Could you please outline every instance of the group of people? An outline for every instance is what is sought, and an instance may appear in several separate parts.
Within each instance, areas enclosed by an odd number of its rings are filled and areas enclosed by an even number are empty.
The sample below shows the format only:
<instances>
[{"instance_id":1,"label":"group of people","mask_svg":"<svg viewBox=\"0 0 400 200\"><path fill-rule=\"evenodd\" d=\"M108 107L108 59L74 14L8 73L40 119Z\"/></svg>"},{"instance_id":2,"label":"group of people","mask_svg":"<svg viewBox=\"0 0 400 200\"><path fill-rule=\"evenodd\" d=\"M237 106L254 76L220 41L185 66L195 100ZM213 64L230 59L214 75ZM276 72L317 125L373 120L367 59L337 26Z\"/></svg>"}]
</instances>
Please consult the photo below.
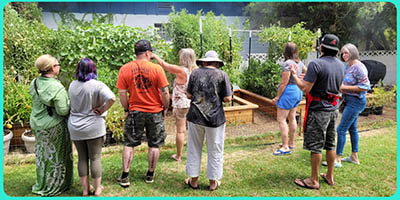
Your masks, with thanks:
<instances>
[{"instance_id":1,"label":"group of people","mask_svg":"<svg viewBox=\"0 0 400 200\"><path fill-rule=\"evenodd\" d=\"M232 92L228 76L225 72L219 69L224 63L215 51L206 52L205 58L197 60L193 49L187 48L179 50L179 65L169 64L153 53L150 42L146 40L139 40L134 47L136 59L122 66L118 75L117 86L121 104L124 109L126 117L124 127L124 142L122 154L122 174L116 181L123 187L130 187L129 174L134 152L134 147L140 145L145 136L149 147L148 152L148 170L145 177L145 182L150 183L154 182L156 166L160 155L160 147L164 145L166 136L164 124L164 118L169 107L170 101L167 78L164 70L176 75L173 87L172 101L173 113L176 119L176 139L177 153L171 157L181 163L187 122L188 120L188 150L187 173L189 177L184 182L194 189L198 188L198 179L200 172L201 155L204 138L207 138L207 145L209 164L207 175L210 181L209 190L215 190L219 185L218 180L222 178L225 125L225 117L222 103L231 101ZM82 189L82 196L94 195L100 196L104 188L101 184L101 152L106 131L105 122L107 111L115 101L115 96L105 84L97 80L97 73L96 64L88 58L84 58L79 61L74 74L76 80L72 81L67 92L61 83L56 78L60 71L60 65L56 58L50 55L43 55L36 60L35 65L41 76L32 81L29 91L32 99L33 105L30 121L33 132L36 138L36 183L32 188L32 192L43 196L52 196L57 195L69 189L73 179L73 164L72 141L78 153L78 172ZM150 59L155 59L159 64L151 63ZM89 173L92 179L92 185L90 184Z\"/></svg>"},{"instance_id":2,"label":"group of people","mask_svg":"<svg viewBox=\"0 0 400 200\"><path fill-rule=\"evenodd\" d=\"M223 175L223 160L225 129L226 121L222 102L230 102L232 98L232 91L228 76L221 68L224 64L215 51L208 51L203 58L196 60L194 49L186 48L179 50L179 65L169 64L154 53L149 40L139 40L134 47L136 59L124 65L120 69L116 86L118 90L121 104L125 111L124 138L122 157L122 172L116 181L123 187L130 187L129 174L135 147L139 146L146 136L148 147L148 169L144 180L147 184L154 182L156 168L160 153L160 147L164 145L166 137L164 119L170 104L169 84L164 71L177 75L173 84L172 102L173 114L176 120L176 153L171 157L178 162L182 162L185 133L187 129L187 142L186 173L188 178L183 181L190 189L199 189L199 180L202 150L205 138L207 149L207 177L209 181L208 191L216 190L221 184L220 180ZM297 126L295 116L297 107L305 92L307 101L303 148L311 151L311 177L306 179L296 179L295 184L308 189L319 189L319 176L330 185L334 185L333 167L342 167L342 161L358 164L358 142L357 121L358 115L366 105L366 91L370 89L367 71L364 65L360 62L357 48L351 44L347 44L340 50L340 59L347 63L347 67L336 57L339 51L339 40L335 35L327 34L322 38L320 47L321 57L311 62L307 67L299 60L297 44L290 42L285 46L284 54L285 61L282 65L281 81L277 95L273 100L277 106L278 120L282 138L282 145L273 155L289 155L294 148L294 136ZM101 184L101 152L106 131L105 122L107 111L115 101L115 96L105 84L97 80L96 64L88 58L81 59L77 65L74 76L77 79L71 82L68 92L56 78L60 70L60 64L52 55L43 55L36 60L35 65L41 75L32 81L29 91L33 103L30 123L36 138L36 181L31 192L44 196L57 195L69 189L73 179L73 168L72 141L75 145L78 155L78 170L83 196L93 195L100 196L104 188ZM342 158L347 129L351 134L352 154L346 158ZM327 151L326 158L328 169L326 174L319 174L323 148ZM345 105L340 124L335 130L341 93ZM335 151L336 130L339 136ZM89 179L89 173L92 179L92 186ZM151 62L153 58L158 64Z\"/></svg>"},{"instance_id":3,"label":"group of people","mask_svg":"<svg viewBox=\"0 0 400 200\"><path fill-rule=\"evenodd\" d=\"M342 162L349 162L357 165L360 163L358 157L358 141L357 120L359 115L366 106L366 92L371 89L367 70L363 63L359 61L359 53L357 47L350 43L343 46L340 52L340 60L336 57L339 52L339 38L331 34L326 34L321 40L319 48L321 57L310 62L306 69L303 64L299 59L297 46L293 43L289 43L285 46L284 55L285 61L282 66L281 80L277 95L273 100L277 107L277 117L282 138L282 144L272 155L283 155L290 154L294 147L294 137L297 126L295 118L296 107L302 99L302 92L306 93L306 110L304 124L304 136L303 149L311 151L311 177L304 179L295 179L295 185L309 189L320 189L319 176L329 185L334 185L334 167L342 167ZM351 140L352 152L350 156L342 158L346 137L346 131L349 131ZM345 104L339 125L336 127L338 115L338 108L341 103ZM327 166L327 173L319 174L320 164ZM322 162L322 150L326 149L326 161ZM337 133L337 144L335 144L336 134ZM290 136L288 141L288 132ZM305 69L306 73L302 73Z\"/></svg>"}]
</instances>

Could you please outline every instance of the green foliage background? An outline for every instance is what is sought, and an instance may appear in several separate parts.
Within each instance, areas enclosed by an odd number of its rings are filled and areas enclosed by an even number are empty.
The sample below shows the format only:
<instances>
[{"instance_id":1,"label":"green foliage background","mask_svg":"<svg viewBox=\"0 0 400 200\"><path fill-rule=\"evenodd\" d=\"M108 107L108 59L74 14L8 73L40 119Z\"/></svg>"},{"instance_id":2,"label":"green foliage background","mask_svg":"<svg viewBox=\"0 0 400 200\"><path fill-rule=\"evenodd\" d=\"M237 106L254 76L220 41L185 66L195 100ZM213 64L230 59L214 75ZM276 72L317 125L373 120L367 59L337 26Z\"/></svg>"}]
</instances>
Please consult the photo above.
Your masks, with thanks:
<instances>
[{"instance_id":1,"label":"green foliage background","mask_svg":"<svg viewBox=\"0 0 400 200\"><path fill-rule=\"evenodd\" d=\"M309 30L316 31L319 27L323 34L330 33L337 35L340 39L341 44L351 43L356 44L360 50L392 50L396 49L396 31L397 27L396 20L396 8L394 4L390 2L252 2L245 8L245 12L249 15L249 20L253 29L257 29L263 26L268 27L273 25L277 25L283 27L290 27L300 22L307 22L304 27Z\"/></svg>"},{"instance_id":2,"label":"green foliage background","mask_svg":"<svg viewBox=\"0 0 400 200\"><path fill-rule=\"evenodd\" d=\"M244 89L248 90L252 92L271 99L276 96L278 87L280 82L280 77L281 69L280 65L273 60L268 60L264 62L251 58L250 61L249 66L242 72L241 77L240 87Z\"/></svg>"},{"instance_id":3,"label":"green foliage background","mask_svg":"<svg viewBox=\"0 0 400 200\"><path fill-rule=\"evenodd\" d=\"M291 27L287 28L280 27L276 25L273 25L269 27L263 27L261 32L257 34L259 35L260 41L264 42L269 43L268 58L274 60L283 59L283 51L285 46L289 41L294 42L297 46L299 50L299 58L303 60L307 58L307 54L312 51L315 47L315 41L321 36L321 32L313 32L304 28L305 22L300 23L296 24Z\"/></svg>"},{"instance_id":4,"label":"green foliage background","mask_svg":"<svg viewBox=\"0 0 400 200\"><path fill-rule=\"evenodd\" d=\"M238 23L228 26L226 21L226 17L222 15L217 18L212 11L205 14L200 11L195 15L191 14L188 14L186 10L182 10L181 12L172 11L169 15L169 20L166 29L172 41L172 50L168 60L173 63L178 63L178 53L181 48L191 48L195 51L197 58L203 57L206 52L210 50L215 50L218 54L220 59L224 61L225 65L222 69L227 73L232 83L238 83L239 79L239 68L242 58L240 54L242 47L243 38L240 38L237 33L233 32L232 35L232 62L230 62L229 39L229 28L234 29L238 28ZM199 55L201 54L199 18L202 19L203 55Z\"/></svg>"}]
</instances>

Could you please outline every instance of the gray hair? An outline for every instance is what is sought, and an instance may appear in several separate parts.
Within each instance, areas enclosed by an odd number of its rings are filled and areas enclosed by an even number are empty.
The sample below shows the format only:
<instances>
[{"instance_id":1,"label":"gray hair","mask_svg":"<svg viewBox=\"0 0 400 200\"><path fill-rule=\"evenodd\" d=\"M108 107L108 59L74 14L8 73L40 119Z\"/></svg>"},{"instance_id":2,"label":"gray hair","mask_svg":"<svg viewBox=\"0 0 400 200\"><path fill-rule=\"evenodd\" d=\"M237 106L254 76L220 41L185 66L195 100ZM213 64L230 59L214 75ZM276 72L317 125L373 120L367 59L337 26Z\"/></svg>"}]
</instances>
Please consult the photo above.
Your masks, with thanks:
<instances>
[{"instance_id":1,"label":"gray hair","mask_svg":"<svg viewBox=\"0 0 400 200\"><path fill-rule=\"evenodd\" d=\"M348 51L350 55L350 59L349 57L350 60L354 60L358 59L359 61L359 52L357 48L354 44L348 43L346 44L345 44L342 48L340 52L340 58L343 62L344 61L342 57L342 53L343 49L349 50Z\"/></svg>"}]
</instances>

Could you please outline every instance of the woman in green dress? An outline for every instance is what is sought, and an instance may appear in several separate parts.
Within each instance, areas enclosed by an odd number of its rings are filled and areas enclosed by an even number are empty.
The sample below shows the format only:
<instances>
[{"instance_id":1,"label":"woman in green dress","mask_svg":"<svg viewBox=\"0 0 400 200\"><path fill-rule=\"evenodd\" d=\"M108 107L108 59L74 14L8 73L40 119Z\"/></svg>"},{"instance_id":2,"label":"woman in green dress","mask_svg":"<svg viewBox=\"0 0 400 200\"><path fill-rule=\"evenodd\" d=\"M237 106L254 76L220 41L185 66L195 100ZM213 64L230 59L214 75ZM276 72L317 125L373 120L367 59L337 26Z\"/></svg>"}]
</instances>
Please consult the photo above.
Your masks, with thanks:
<instances>
[{"instance_id":1,"label":"woman in green dress","mask_svg":"<svg viewBox=\"0 0 400 200\"><path fill-rule=\"evenodd\" d=\"M36 60L35 65L41 75L30 83L29 93L32 99L32 112L30 118L30 124L35 137L36 169L36 180L35 184L32 188L33 193L43 196L55 196L69 189L72 184L73 178L73 165L72 146L67 127L66 119L70 108L68 94L65 88L56 78L60 70L60 65L56 58L50 55L42 55Z\"/></svg>"}]
</instances>

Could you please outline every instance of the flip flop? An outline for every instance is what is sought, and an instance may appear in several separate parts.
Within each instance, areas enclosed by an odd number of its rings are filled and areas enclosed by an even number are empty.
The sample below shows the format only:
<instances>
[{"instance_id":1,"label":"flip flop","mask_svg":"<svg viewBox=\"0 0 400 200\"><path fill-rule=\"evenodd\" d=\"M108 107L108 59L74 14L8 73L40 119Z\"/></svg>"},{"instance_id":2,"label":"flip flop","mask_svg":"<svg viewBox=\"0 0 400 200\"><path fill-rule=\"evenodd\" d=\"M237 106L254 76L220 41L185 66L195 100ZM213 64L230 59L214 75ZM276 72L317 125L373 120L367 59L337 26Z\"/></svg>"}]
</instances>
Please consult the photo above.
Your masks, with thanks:
<instances>
[{"instance_id":1,"label":"flip flop","mask_svg":"<svg viewBox=\"0 0 400 200\"><path fill-rule=\"evenodd\" d=\"M340 160L344 162L348 162L358 165L361 163L353 161L349 155L348 157L344 158L343 158Z\"/></svg>"},{"instance_id":2,"label":"flip flop","mask_svg":"<svg viewBox=\"0 0 400 200\"><path fill-rule=\"evenodd\" d=\"M295 148L296 147L292 146L287 147L292 150L295 149ZM281 144L279 146L281 149L283 145Z\"/></svg>"},{"instance_id":3,"label":"flip flop","mask_svg":"<svg viewBox=\"0 0 400 200\"><path fill-rule=\"evenodd\" d=\"M315 188L310 186L305 183L305 179L296 179L294 182L295 184L303 188L309 189L313 189L318 190L321 188L319 187ZM299 181L300 181L300 183L296 182Z\"/></svg>"},{"instance_id":4,"label":"flip flop","mask_svg":"<svg viewBox=\"0 0 400 200\"><path fill-rule=\"evenodd\" d=\"M329 183L328 178L327 180L326 174L321 173L320 176L324 181L325 182L329 185L334 186L335 184L336 183L331 184L333 183Z\"/></svg>"},{"instance_id":5,"label":"flip flop","mask_svg":"<svg viewBox=\"0 0 400 200\"><path fill-rule=\"evenodd\" d=\"M337 168L341 168L342 166L342 164L335 161L334 163L334 167ZM325 161L324 160L321 164L324 166L327 166L327 162Z\"/></svg>"},{"instance_id":6,"label":"flip flop","mask_svg":"<svg viewBox=\"0 0 400 200\"><path fill-rule=\"evenodd\" d=\"M98 197L99 196L100 196L104 189L105 188L101 185L98 187L100 190L101 191L96 193L95 191L94 196Z\"/></svg>"},{"instance_id":7,"label":"flip flop","mask_svg":"<svg viewBox=\"0 0 400 200\"><path fill-rule=\"evenodd\" d=\"M195 190L199 189L199 186L195 187L192 185L191 186L191 182L192 178L188 178L186 179L185 180L185 185L188 185L191 189Z\"/></svg>"},{"instance_id":8,"label":"flip flop","mask_svg":"<svg viewBox=\"0 0 400 200\"><path fill-rule=\"evenodd\" d=\"M176 155L177 154L173 154L171 157L178 162L182 162L182 160L177 158Z\"/></svg>"},{"instance_id":9,"label":"flip flop","mask_svg":"<svg viewBox=\"0 0 400 200\"><path fill-rule=\"evenodd\" d=\"M209 191L214 191L218 189L218 188L221 184L221 182L220 181L216 181L216 187L213 189L211 189L209 185L207 188Z\"/></svg>"},{"instance_id":10,"label":"flip flop","mask_svg":"<svg viewBox=\"0 0 400 200\"><path fill-rule=\"evenodd\" d=\"M286 151L282 151L281 149L277 149L279 150L275 150L277 151L273 153L273 155L278 156L282 155L291 154L291 151L290 150L285 152Z\"/></svg>"}]
</instances>

